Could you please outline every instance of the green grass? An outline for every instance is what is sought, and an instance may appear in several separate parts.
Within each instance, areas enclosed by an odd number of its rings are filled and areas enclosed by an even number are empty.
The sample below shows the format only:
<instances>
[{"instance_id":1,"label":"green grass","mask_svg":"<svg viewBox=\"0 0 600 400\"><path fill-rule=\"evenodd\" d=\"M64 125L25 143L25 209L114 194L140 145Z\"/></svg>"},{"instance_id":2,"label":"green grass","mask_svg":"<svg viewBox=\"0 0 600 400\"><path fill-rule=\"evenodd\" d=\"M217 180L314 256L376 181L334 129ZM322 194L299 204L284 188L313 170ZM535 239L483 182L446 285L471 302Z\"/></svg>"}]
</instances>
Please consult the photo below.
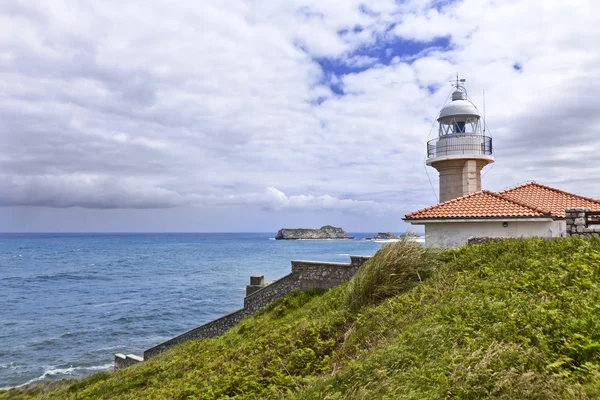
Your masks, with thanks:
<instances>
[{"instance_id":1,"label":"green grass","mask_svg":"<svg viewBox=\"0 0 600 400\"><path fill-rule=\"evenodd\" d=\"M514 240L468 247L436 254L414 249L406 242L389 244L357 273L357 280L325 292L295 292L218 338L186 343L145 362L124 370L92 375L81 380L46 383L0 393L0 399L42 398L53 399L216 399L220 398L263 399L600 399L600 241L567 238L553 241L535 240ZM388 288L379 291L379 284Z\"/></svg>"},{"instance_id":2,"label":"green grass","mask_svg":"<svg viewBox=\"0 0 600 400\"><path fill-rule=\"evenodd\" d=\"M356 310L362 307L380 302L405 290L428 278L439 266L438 253L417 243L404 238L402 241L384 246L355 274L346 291L346 303L351 309Z\"/></svg>"}]
</instances>

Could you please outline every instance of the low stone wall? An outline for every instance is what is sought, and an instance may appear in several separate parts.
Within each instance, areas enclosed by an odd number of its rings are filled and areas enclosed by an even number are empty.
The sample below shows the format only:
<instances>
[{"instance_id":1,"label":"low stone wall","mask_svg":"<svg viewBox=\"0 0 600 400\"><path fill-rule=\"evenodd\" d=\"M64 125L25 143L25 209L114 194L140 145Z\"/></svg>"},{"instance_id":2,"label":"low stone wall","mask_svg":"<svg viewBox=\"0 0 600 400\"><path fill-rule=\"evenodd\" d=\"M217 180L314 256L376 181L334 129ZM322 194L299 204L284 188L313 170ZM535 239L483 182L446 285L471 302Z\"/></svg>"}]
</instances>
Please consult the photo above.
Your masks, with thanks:
<instances>
[{"instance_id":1,"label":"low stone wall","mask_svg":"<svg viewBox=\"0 0 600 400\"><path fill-rule=\"evenodd\" d=\"M566 211L566 231L568 236L591 237L596 237L600 236L600 225L592 225L588 226L586 219L586 213L592 211L587 208L568 208Z\"/></svg>"},{"instance_id":2,"label":"low stone wall","mask_svg":"<svg viewBox=\"0 0 600 400\"><path fill-rule=\"evenodd\" d=\"M244 309L250 310L251 313L255 313L265 308L270 303L283 297L292 291L300 288L297 275L293 273L291 273L277 280L257 291L248 296L244 300Z\"/></svg>"},{"instance_id":3,"label":"low stone wall","mask_svg":"<svg viewBox=\"0 0 600 400\"><path fill-rule=\"evenodd\" d=\"M126 355L118 353L119 354L115 354L114 365L114 369L118 369L125 368L143 361L143 358L132 354Z\"/></svg>"},{"instance_id":4,"label":"low stone wall","mask_svg":"<svg viewBox=\"0 0 600 400\"><path fill-rule=\"evenodd\" d=\"M473 245L484 244L490 242L497 242L507 240L511 240L524 239L524 237L519 238L513 237L472 237L468 239L468 245ZM534 236L535 238L544 240L549 241L557 239L557 237L548 237Z\"/></svg>"},{"instance_id":5,"label":"low stone wall","mask_svg":"<svg viewBox=\"0 0 600 400\"><path fill-rule=\"evenodd\" d=\"M185 342L191 340L215 337L224 333L236 325L246 316L251 314L248 309L243 308L212 321L182 334L147 350L143 354L143 359L146 360L168 349Z\"/></svg>"},{"instance_id":6,"label":"low stone wall","mask_svg":"<svg viewBox=\"0 0 600 400\"><path fill-rule=\"evenodd\" d=\"M307 261L292 261L292 272L285 276L249 294L244 300L244 308L238 310L180 335L172 339L146 350L143 357L115 355L115 369L124 368L138 362L148 359L177 345L190 340L207 338L219 336L235 326L245 317L262 310L270 303L283 297L294 290L327 289L334 287L351 279L362 264L370 258L362 256L350 256L350 263L321 262Z\"/></svg>"},{"instance_id":7,"label":"low stone wall","mask_svg":"<svg viewBox=\"0 0 600 400\"><path fill-rule=\"evenodd\" d=\"M351 279L362 264L371 257L355 256L350 256L352 262L346 263L303 261L292 261L292 273L287 275L280 279L251 294L244 299L244 307L252 312L256 312L262 310L270 303L285 296L290 292L297 289L303 290L320 289L328 289L334 287Z\"/></svg>"},{"instance_id":8,"label":"low stone wall","mask_svg":"<svg viewBox=\"0 0 600 400\"><path fill-rule=\"evenodd\" d=\"M470 245L475 245L484 244L490 242L494 242L501 241L509 239L510 238L504 237L469 237L468 240L467 244Z\"/></svg>"}]
</instances>

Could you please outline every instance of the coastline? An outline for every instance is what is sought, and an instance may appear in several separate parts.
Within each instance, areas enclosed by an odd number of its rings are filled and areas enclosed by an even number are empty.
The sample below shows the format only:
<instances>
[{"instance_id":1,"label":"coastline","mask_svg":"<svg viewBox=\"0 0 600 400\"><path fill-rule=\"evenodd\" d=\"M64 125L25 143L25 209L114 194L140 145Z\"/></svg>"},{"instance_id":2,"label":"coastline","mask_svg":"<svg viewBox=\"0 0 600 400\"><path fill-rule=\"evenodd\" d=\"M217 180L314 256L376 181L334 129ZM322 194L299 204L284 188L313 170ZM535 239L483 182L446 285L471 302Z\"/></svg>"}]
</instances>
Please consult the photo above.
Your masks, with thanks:
<instances>
[{"instance_id":1,"label":"coastline","mask_svg":"<svg viewBox=\"0 0 600 400\"><path fill-rule=\"evenodd\" d=\"M78 378L100 370L103 366L112 365L112 353L141 350L186 331L192 326L210 321L239 308L243 301L249 275L264 273L268 282L289 274L289 264L292 259L310 259L331 262L345 262L348 254L373 254L382 244L359 240L373 233L353 233L356 239L301 240L271 241L272 233L164 234L34 234L0 235L0 242L5 250L0 253L0 262L9 267L0 271L0 300L6 300L7 307L3 318L11 326L0 326L0 334L8 337L0 362L5 368L1 370L0 383L1 388L13 388L26 384L68 378ZM35 322L44 317L44 330ZM46 300L49 295L55 300L51 303ZM8 299L22 299L16 302ZM25 298L27 307L23 308Z\"/></svg>"}]
</instances>

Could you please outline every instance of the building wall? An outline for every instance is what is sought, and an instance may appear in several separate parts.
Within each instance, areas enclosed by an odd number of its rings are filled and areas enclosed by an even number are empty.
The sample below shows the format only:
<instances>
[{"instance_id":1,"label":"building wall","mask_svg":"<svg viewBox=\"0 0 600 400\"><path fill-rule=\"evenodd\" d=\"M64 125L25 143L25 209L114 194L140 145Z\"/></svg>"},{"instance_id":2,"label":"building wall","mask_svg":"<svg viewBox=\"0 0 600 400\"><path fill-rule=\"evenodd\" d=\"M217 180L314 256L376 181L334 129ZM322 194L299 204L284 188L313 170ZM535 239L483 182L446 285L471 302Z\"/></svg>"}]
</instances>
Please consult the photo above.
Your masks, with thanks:
<instances>
[{"instance_id":1,"label":"building wall","mask_svg":"<svg viewBox=\"0 0 600 400\"><path fill-rule=\"evenodd\" d=\"M455 222L429 223L425 224L425 235L426 245L434 247L459 247L465 245L470 237L554 237L565 236L566 228L565 220L559 220L557 221L509 221L507 227L503 227L503 221L479 222Z\"/></svg>"}]
</instances>

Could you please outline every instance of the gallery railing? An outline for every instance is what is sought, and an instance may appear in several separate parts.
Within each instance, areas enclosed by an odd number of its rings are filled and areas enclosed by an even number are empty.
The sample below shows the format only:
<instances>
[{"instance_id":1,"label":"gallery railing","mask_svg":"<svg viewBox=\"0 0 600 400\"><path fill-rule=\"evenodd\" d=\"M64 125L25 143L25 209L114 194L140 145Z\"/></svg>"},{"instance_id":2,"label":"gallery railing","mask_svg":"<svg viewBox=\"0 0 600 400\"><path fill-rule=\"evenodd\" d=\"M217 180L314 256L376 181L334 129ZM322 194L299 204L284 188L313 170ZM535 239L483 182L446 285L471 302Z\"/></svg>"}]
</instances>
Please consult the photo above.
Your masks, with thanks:
<instances>
[{"instance_id":1,"label":"gallery railing","mask_svg":"<svg viewBox=\"0 0 600 400\"><path fill-rule=\"evenodd\" d=\"M487 136L473 135L458 135L447 135L431 140L427 144L427 158L431 158L443 156L458 155L493 155L492 138Z\"/></svg>"}]
</instances>

